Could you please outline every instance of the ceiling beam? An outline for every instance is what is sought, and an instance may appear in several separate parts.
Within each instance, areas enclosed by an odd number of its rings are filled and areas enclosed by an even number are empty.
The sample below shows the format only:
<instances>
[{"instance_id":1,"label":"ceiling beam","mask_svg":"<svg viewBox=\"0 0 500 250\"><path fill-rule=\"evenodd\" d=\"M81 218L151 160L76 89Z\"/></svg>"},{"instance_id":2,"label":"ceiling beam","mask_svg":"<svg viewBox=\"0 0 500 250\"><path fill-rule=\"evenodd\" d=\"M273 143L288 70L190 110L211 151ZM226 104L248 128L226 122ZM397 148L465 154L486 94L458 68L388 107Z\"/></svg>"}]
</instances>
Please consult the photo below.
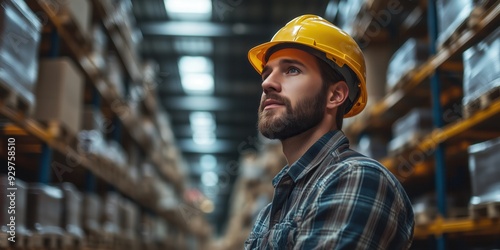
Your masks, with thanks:
<instances>
[{"instance_id":1,"label":"ceiling beam","mask_svg":"<svg viewBox=\"0 0 500 250\"><path fill-rule=\"evenodd\" d=\"M238 23L231 24L227 23L200 22L186 21L152 21L150 22L143 22L138 24L138 25L144 36L150 35L163 36L185 36L208 37L218 37L241 36L260 36L272 34L278 29L272 25L257 25Z\"/></svg>"}]
</instances>

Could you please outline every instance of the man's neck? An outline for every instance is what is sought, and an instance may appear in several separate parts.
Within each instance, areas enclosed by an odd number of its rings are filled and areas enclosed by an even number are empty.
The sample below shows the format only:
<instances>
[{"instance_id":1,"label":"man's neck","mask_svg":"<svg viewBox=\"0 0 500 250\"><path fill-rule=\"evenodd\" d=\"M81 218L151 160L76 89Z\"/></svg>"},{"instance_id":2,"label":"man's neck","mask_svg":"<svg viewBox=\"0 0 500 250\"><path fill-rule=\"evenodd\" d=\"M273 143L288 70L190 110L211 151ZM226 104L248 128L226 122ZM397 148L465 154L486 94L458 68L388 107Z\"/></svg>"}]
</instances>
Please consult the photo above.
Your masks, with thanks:
<instances>
[{"instance_id":1,"label":"man's neck","mask_svg":"<svg viewBox=\"0 0 500 250\"><path fill-rule=\"evenodd\" d=\"M286 139L281 141L283 149L283 152L287 160L288 166L292 165L294 163L317 141L325 134L332 130L332 128L323 128L320 126L316 126L300 134Z\"/></svg>"}]
</instances>

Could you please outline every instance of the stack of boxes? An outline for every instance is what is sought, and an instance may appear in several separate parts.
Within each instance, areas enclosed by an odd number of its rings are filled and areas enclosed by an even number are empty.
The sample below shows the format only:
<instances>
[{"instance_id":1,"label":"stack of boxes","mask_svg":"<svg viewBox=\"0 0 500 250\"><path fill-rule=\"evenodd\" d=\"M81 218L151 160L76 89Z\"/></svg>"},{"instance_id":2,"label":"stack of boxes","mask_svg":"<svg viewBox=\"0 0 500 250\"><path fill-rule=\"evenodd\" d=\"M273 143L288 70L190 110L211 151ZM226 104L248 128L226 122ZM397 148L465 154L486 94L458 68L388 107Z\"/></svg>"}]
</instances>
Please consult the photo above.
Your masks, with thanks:
<instances>
[{"instance_id":1,"label":"stack of boxes","mask_svg":"<svg viewBox=\"0 0 500 250\"><path fill-rule=\"evenodd\" d=\"M120 54L108 53L107 35L100 23L92 23L93 8L91 0L74 0L56 1L52 3L10 0L0 0L0 102L13 104L15 110L25 111L26 118L43 128L55 139L74 149L73 139L78 139L76 150L98 169L117 168L104 173L116 173L116 169L125 173L128 179L118 175L111 178L132 180L135 185L144 173L144 180L150 178L151 182L145 184L147 197L140 197L150 205L147 209L156 210L159 205L172 210L179 202L178 194L156 172L156 166L145 164L151 150L158 151L159 159L170 157L168 164L179 160L177 151L171 149L174 145L169 144L169 150L162 150L174 137L171 131L158 130L169 123L166 115L153 118L143 114L141 110L146 97L150 103L148 107L154 114L157 110L156 102L151 102L154 95L158 66L151 62L145 68L144 83L128 81ZM127 200L117 193L108 193L103 197L96 193L83 193L73 184L67 182L59 184L26 183L16 178L16 233L18 240L16 247L50 247L79 248L85 245L90 248L105 245L117 249L138 249L141 241L139 217L143 213L135 202ZM130 1L117 1L111 5L116 11L111 14L118 29L108 32L120 32L132 54L136 56L141 35L135 26ZM73 48L66 48L65 37L59 37L60 46L53 40L45 39L43 51L39 50L42 38L42 30L56 33L57 28L51 27L49 15L54 14L64 27L72 31L76 28L74 40L83 47L76 53L71 53ZM133 129L142 132L126 131L141 142L132 141L127 134L123 140L108 140L114 131L113 114L126 121L122 116L129 115ZM8 197L6 192L0 199L1 212L0 248L8 247L9 228ZM47 27L43 29L39 19L30 8L48 7L52 13L39 12L41 19L46 16ZM105 98L111 96L117 99L105 102L85 97L90 92L94 95L99 91ZM39 54L50 54L48 47L59 53L59 57L39 58ZM3 193L8 186L7 176L0 177ZM123 102L132 108L122 109ZM151 147L141 149L145 144ZM146 170L139 169L146 165Z\"/></svg>"}]
</instances>

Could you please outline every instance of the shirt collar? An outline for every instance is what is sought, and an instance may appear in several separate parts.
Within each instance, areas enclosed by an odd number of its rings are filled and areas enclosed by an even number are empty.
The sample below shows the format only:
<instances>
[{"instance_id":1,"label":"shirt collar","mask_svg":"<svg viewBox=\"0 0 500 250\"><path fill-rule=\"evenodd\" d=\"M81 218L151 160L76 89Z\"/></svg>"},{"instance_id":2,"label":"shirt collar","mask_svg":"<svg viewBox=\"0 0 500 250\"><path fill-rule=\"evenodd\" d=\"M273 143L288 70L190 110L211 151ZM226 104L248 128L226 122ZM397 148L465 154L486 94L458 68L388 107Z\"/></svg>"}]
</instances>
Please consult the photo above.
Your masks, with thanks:
<instances>
[{"instance_id":1,"label":"shirt collar","mask_svg":"<svg viewBox=\"0 0 500 250\"><path fill-rule=\"evenodd\" d=\"M283 176L287 174L291 177L294 182L296 182L308 173L318 165L324 159L326 155L331 153L337 150L340 146L349 144L348 140L342 131L338 130L334 130L329 132L324 135L317 141L294 163L290 166L285 166L275 177L272 182L273 186L275 187L283 177Z\"/></svg>"}]
</instances>

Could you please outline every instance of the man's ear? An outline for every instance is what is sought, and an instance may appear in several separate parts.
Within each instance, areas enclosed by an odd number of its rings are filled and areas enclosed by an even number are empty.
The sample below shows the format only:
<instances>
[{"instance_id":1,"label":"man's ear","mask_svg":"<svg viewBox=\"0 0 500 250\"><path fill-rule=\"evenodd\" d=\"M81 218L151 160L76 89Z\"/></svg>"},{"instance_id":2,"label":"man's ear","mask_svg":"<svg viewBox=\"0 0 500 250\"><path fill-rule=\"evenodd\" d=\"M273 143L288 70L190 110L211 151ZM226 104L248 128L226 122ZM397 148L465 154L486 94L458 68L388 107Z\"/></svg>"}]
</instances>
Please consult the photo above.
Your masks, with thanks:
<instances>
[{"instance_id":1,"label":"man's ear","mask_svg":"<svg viewBox=\"0 0 500 250\"><path fill-rule=\"evenodd\" d=\"M340 81L338 82L333 84L329 86L327 96L327 102L326 106L328 109L332 109L337 107L341 105L348 98L349 90L349 89L345 81Z\"/></svg>"}]
</instances>

